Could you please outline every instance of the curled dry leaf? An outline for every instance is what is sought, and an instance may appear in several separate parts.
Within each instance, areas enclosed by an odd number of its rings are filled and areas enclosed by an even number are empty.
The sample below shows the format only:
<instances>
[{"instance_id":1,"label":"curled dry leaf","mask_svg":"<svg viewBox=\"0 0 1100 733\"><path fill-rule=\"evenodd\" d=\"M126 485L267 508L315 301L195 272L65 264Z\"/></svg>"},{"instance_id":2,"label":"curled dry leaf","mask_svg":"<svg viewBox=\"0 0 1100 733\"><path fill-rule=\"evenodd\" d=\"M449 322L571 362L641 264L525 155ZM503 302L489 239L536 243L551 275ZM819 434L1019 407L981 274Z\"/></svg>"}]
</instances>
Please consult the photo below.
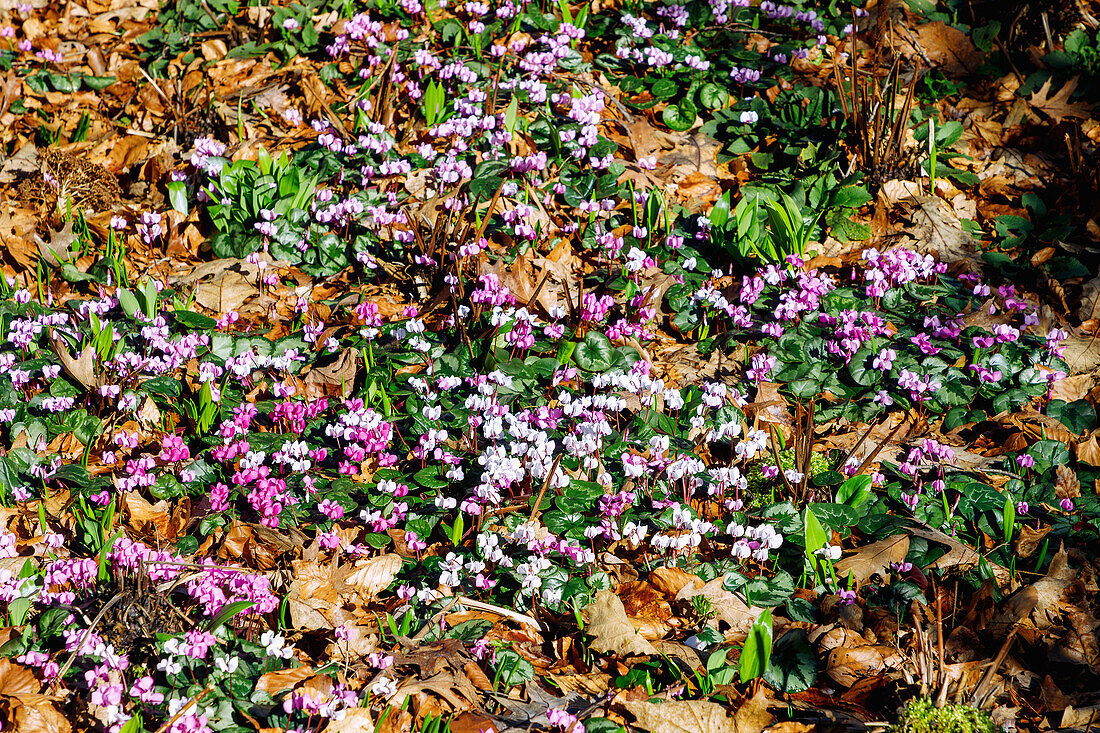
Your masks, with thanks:
<instances>
[{"instance_id":1,"label":"curled dry leaf","mask_svg":"<svg viewBox=\"0 0 1100 733\"><path fill-rule=\"evenodd\" d=\"M1056 465L1056 480L1055 485L1056 495L1059 499L1068 498L1076 498L1080 497L1080 482L1077 477L1075 471L1066 465Z\"/></svg>"},{"instance_id":2,"label":"curled dry leaf","mask_svg":"<svg viewBox=\"0 0 1100 733\"><path fill-rule=\"evenodd\" d=\"M1015 547L1017 555L1022 558L1027 558L1034 554L1039 545L1052 529L1050 525L1038 528L1035 528L1025 524L1017 526L1020 533L1015 543Z\"/></svg>"},{"instance_id":3,"label":"curled dry leaf","mask_svg":"<svg viewBox=\"0 0 1100 733\"><path fill-rule=\"evenodd\" d=\"M614 593L608 590L601 590L597 594L593 603L588 607L589 619L586 630L592 637L592 648L598 651L609 653L613 652L622 656L633 655L656 655L656 650L635 628L627 614L620 598Z\"/></svg>"},{"instance_id":4,"label":"curled dry leaf","mask_svg":"<svg viewBox=\"0 0 1100 733\"><path fill-rule=\"evenodd\" d=\"M907 535L899 534L872 543L861 548L855 553L837 562L834 568L839 578L853 577L857 586L862 586L876 575L888 576L890 564L902 563L909 551L910 541Z\"/></svg>"},{"instance_id":5,"label":"curled dry leaf","mask_svg":"<svg viewBox=\"0 0 1100 733\"><path fill-rule=\"evenodd\" d=\"M853 648L837 647L830 652L827 664L827 675L841 686L850 687L862 679L897 670L904 663L904 657L896 648L884 645L867 645Z\"/></svg>"},{"instance_id":6,"label":"curled dry leaf","mask_svg":"<svg viewBox=\"0 0 1100 733\"><path fill-rule=\"evenodd\" d=\"M837 626L832 628L824 627L826 631L815 638L811 637L811 641L816 643L819 651L823 653L839 647L853 648L875 643L868 640L858 632L844 627Z\"/></svg>"}]
</instances>

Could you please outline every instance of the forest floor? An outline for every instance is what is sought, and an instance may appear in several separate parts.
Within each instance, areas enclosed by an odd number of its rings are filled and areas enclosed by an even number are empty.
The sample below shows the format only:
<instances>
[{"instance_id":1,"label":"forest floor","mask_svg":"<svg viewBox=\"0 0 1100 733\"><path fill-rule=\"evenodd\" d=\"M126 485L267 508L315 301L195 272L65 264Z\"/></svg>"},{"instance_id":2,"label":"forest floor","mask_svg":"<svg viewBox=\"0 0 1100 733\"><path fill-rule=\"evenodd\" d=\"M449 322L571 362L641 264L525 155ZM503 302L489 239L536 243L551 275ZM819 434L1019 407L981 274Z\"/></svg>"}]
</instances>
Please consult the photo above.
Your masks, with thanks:
<instances>
[{"instance_id":1,"label":"forest floor","mask_svg":"<svg viewBox=\"0 0 1100 733\"><path fill-rule=\"evenodd\" d=\"M2 0L0 13L0 612L0 724L34 733L242 731L788 733L882 729L963 731L1085 729L1100 719L1100 347L1099 1L823 0L564 1L322 0L264 4L231 0Z\"/></svg>"}]
</instances>

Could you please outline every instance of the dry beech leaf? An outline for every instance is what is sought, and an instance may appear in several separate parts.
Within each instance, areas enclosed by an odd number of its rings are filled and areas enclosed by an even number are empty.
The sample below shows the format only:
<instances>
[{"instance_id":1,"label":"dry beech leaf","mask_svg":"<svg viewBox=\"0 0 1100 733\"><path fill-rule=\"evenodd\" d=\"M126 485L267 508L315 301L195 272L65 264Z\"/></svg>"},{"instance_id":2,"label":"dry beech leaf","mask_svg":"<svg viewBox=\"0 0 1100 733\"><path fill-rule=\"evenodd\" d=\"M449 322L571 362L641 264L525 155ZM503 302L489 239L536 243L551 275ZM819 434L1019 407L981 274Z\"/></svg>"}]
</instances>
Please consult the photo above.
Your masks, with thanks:
<instances>
[{"instance_id":1,"label":"dry beech leaf","mask_svg":"<svg viewBox=\"0 0 1100 733\"><path fill-rule=\"evenodd\" d=\"M984 55L976 48L967 35L958 29L941 21L936 21L918 26L914 31L920 48L916 50L906 34L898 34L900 50L908 56L923 55L950 75L964 75L974 72L983 61Z\"/></svg>"},{"instance_id":2,"label":"dry beech leaf","mask_svg":"<svg viewBox=\"0 0 1100 733\"><path fill-rule=\"evenodd\" d=\"M341 719L332 719L325 728L326 733L375 733L378 729L368 708L348 708Z\"/></svg>"},{"instance_id":3,"label":"dry beech leaf","mask_svg":"<svg viewBox=\"0 0 1100 733\"><path fill-rule=\"evenodd\" d=\"M600 590L592 603L588 608L589 620L586 630L593 638L592 648L601 652L613 652L621 656L636 655L656 655L657 651L635 628L627 614L620 598L614 593L608 590Z\"/></svg>"},{"instance_id":4,"label":"dry beech leaf","mask_svg":"<svg viewBox=\"0 0 1100 733\"><path fill-rule=\"evenodd\" d=\"M463 666L463 671L473 686L482 691L490 692L495 691L492 683L479 665L472 661L468 661Z\"/></svg>"},{"instance_id":5,"label":"dry beech leaf","mask_svg":"<svg viewBox=\"0 0 1100 733\"><path fill-rule=\"evenodd\" d=\"M698 577L680 568L661 566L652 571L648 577L648 583L658 591L666 596L675 598L684 587L690 584L696 587L702 582Z\"/></svg>"},{"instance_id":6,"label":"dry beech leaf","mask_svg":"<svg viewBox=\"0 0 1100 733\"><path fill-rule=\"evenodd\" d=\"M836 648L852 648L873 644L859 633L850 629L838 626L829 630L815 641L820 652L825 652L830 651Z\"/></svg>"},{"instance_id":7,"label":"dry beech leaf","mask_svg":"<svg viewBox=\"0 0 1100 733\"><path fill-rule=\"evenodd\" d=\"M23 665L14 663L7 659L0 659L0 695L14 696L39 693L42 686L40 681L36 678L31 669Z\"/></svg>"},{"instance_id":8,"label":"dry beech leaf","mask_svg":"<svg viewBox=\"0 0 1100 733\"><path fill-rule=\"evenodd\" d=\"M1035 595L1035 603L1032 613L1032 620L1037 628L1044 629L1049 628L1057 622L1059 615L1063 595L1076 578L1077 573L1069 565L1069 557L1063 545L1052 559L1046 575L1021 592L1033 591Z\"/></svg>"},{"instance_id":9,"label":"dry beech leaf","mask_svg":"<svg viewBox=\"0 0 1100 733\"><path fill-rule=\"evenodd\" d=\"M759 733L775 720L767 711L768 698L763 688L759 688L753 698L747 700L740 706L732 717L728 715L725 707L717 703L702 700L653 702L645 701L624 701L623 705L637 719L634 726L652 733Z\"/></svg>"},{"instance_id":10,"label":"dry beech leaf","mask_svg":"<svg viewBox=\"0 0 1100 733\"><path fill-rule=\"evenodd\" d=\"M68 720L47 697L35 695L36 700L24 699L20 697L4 698L0 708L6 713L5 730L12 730L24 733L70 733L72 726Z\"/></svg>"},{"instance_id":11,"label":"dry beech leaf","mask_svg":"<svg viewBox=\"0 0 1100 733\"><path fill-rule=\"evenodd\" d=\"M372 599L391 584L402 566L402 558L393 552L375 557L357 561L350 572L343 579L343 583L352 587L368 600Z\"/></svg>"},{"instance_id":12,"label":"dry beech leaf","mask_svg":"<svg viewBox=\"0 0 1100 733\"><path fill-rule=\"evenodd\" d=\"M451 720L448 724L449 729L451 733L497 733L499 724L484 716L470 711L466 711Z\"/></svg>"},{"instance_id":13,"label":"dry beech leaf","mask_svg":"<svg viewBox=\"0 0 1100 733\"><path fill-rule=\"evenodd\" d=\"M331 569L314 562L303 560L293 561L294 579L291 583L287 598L292 620L295 628L309 630L334 628L333 618L336 605L339 600L339 595L333 583Z\"/></svg>"},{"instance_id":14,"label":"dry beech leaf","mask_svg":"<svg viewBox=\"0 0 1100 733\"><path fill-rule=\"evenodd\" d=\"M293 688L300 683L314 676L313 668L309 665L295 668L265 673L259 677L256 686L256 690L266 692L273 696L279 693Z\"/></svg>"},{"instance_id":15,"label":"dry beech leaf","mask_svg":"<svg viewBox=\"0 0 1100 733\"><path fill-rule=\"evenodd\" d=\"M835 568L838 578L854 577L856 584L861 586L868 582L874 575L888 576L890 564L901 563L909 552L910 541L907 535L899 534L875 542L860 548L857 552L837 562Z\"/></svg>"},{"instance_id":16,"label":"dry beech leaf","mask_svg":"<svg viewBox=\"0 0 1100 733\"><path fill-rule=\"evenodd\" d=\"M1087 440L1075 446L1075 454L1078 461L1094 466L1100 466L1100 441L1096 436L1092 436Z\"/></svg>"},{"instance_id":17,"label":"dry beech leaf","mask_svg":"<svg viewBox=\"0 0 1100 733\"><path fill-rule=\"evenodd\" d=\"M734 633L747 634L753 623L763 612L762 608L747 605L741 598L722 587L724 577L719 577L707 583L700 588L696 588L692 585L683 587L677 596L677 600L687 601L696 596L703 596L710 600L715 614L714 619L708 622L712 625L717 621L722 621L729 625Z\"/></svg>"},{"instance_id":18,"label":"dry beech leaf","mask_svg":"<svg viewBox=\"0 0 1100 733\"><path fill-rule=\"evenodd\" d=\"M654 733L740 733L733 719L727 715L726 708L717 703L699 700L692 701L672 701L658 702L627 701L622 704L636 719L635 727Z\"/></svg>"},{"instance_id":19,"label":"dry beech leaf","mask_svg":"<svg viewBox=\"0 0 1100 733\"><path fill-rule=\"evenodd\" d=\"M904 663L904 657L896 648L884 645L866 645L853 648L837 647L830 652L827 665L827 675L841 686L850 687L860 680L898 669Z\"/></svg>"}]
</instances>

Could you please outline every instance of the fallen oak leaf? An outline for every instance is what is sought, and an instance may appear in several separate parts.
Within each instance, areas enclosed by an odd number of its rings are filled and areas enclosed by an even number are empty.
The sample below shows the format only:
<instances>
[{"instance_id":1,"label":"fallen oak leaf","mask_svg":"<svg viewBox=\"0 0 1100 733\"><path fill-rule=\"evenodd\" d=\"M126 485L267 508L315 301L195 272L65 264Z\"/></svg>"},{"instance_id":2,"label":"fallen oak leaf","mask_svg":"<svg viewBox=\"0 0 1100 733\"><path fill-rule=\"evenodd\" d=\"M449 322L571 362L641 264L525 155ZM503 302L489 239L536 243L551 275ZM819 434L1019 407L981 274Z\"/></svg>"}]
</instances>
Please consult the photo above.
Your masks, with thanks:
<instances>
[{"instance_id":1,"label":"fallen oak leaf","mask_svg":"<svg viewBox=\"0 0 1100 733\"><path fill-rule=\"evenodd\" d=\"M60 339L55 337L51 334L51 347L58 358L65 372L85 388L91 390L100 386L100 381L96 374L96 350L93 345L85 347L75 358L69 353L67 345Z\"/></svg>"},{"instance_id":2,"label":"fallen oak leaf","mask_svg":"<svg viewBox=\"0 0 1100 733\"><path fill-rule=\"evenodd\" d=\"M944 533L929 527L910 527L907 531L911 534L949 546L948 552L923 568L944 569L956 568L961 571L967 570L977 566L982 556L975 549ZM1008 587L1011 583L1011 575L1007 569L1000 565L987 560L989 566L998 585L1003 588Z\"/></svg>"},{"instance_id":3,"label":"fallen oak leaf","mask_svg":"<svg viewBox=\"0 0 1100 733\"><path fill-rule=\"evenodd\" d=\"M856 553L841 560L834 565L839 578L846 578L850 576L855 580L857 586L862 586L876 575L886 577L891 565L903 562L909 550L910 542L908 535L898 534L859 548Z\"/></svg>"},{"instance_id":4,"label":"fallen oak leaf","mask_svg":"<svg viewBox=\"0 0 1100 733\"><path fill-rule=\"evenodd\" d=\"M1076 89L1080 77L1075 77L1068 82L1054 94L1050 94L1053 75L1038 89L1031 96L1027 101L1031 107L1042 112L1057 124L1067 117L1073 117L1081 119L1088 119L1091 109L1091 105L1081 102L1071 102L1070 98Z\"/></svg>"}]
</instances>

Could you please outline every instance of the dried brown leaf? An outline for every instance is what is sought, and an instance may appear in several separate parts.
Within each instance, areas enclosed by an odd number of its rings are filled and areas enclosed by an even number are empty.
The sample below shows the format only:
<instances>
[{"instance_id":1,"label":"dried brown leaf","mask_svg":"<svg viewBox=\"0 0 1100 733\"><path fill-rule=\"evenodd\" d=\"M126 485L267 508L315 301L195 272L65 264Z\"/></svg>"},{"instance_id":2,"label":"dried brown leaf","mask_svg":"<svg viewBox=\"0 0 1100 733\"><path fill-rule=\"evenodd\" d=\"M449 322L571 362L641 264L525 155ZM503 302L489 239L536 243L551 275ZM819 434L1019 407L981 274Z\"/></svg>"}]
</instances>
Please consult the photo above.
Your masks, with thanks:
<instances>
[{"instance_id":1,"label":"dried brown leaf","mask_svg":"<svg viewBox=\"0 0 1100 733\"><path fill-rule=\"evenodd\" d=\"M42 685L29 667L12 662L8 659L0 659L0 695L15 696L29 694L37 694L41 689Z\"/></svg>"},{"instance_id":2,"label":"dried brown leaf","mask_svg":"<svg viewBox=\"0 0 1100 733\"><path fill-rule=\"evenodd\" d=\"M1056 480L1055 485L1056 495L1059 499L1080 497L1080 482L1074 470L1068 466L1062 464L1056 466Z\"/></svg>"},{"instance_id":3,"label":"dried brown leaf","mask_svg":"<svg viewBox=\"0 0 1100 733\"><path fill-rule=\"evenodd\" d=\"M601 590L597 594L593 603L588 606L589 619L586 631L593 637L591 645L594 650L607 653L612 652L622 656L633 655L656 655L656 650L635 628L625 610L622 600L614 593L609 590Z\"/></svg>"},{"instance_id":4,"label":"dried brown leaf","mask_svg":"<svg viewBox=\"0 0 1100 733\"><path fill-rule=\"evenodd\" d=\"M1100 466L1100 439L1094 435L1087 440L1080 443L1075 446L1075 454L1078 461L1093 466Z\"/></svg>"},{"instance_id":5,"label":"dried brown leaf","mask_svg":"<svg viewBox=\"0 0 1100 733\"><path fill-rule=\"evenodd\" d=\"M1033 527L1027 524L1021 524L1017 527L1020 533L1015 542L1015 547L1017 555L1022 558L1027 558L1034 554L1039 545L1052 529L1050 525L1037 528Z\"/></svg>"},{"instance_id":6,"label":"dried brown leaf","mask_svg":"<svg viewBox=\"0 0 1100 733\"><path fill-rule=\"evenodd\" d=\"M273 696L279 693L293 688L300 683L316 675L309 665L295 668L269 672L260 676L256 684L256 690L266 692Z\"/></svg>"},{"instance_id":7,"label":"dried brown leaf","mask_svg":"<svg viewBox=\"0 0 1100 733\"><path fill-rule=\"evenodd\" d=\"M636 718L635 727L653 733L750 733L739 729L734 719L729 716L725 707L717 703L701 700L656 702L642 701L627 701L622 704Z\"/></svg>"},{"instance_id":8,"label":"dried brown leaf","mask_svg":"<svg viewBox=\"0 0 1100 733\"><path fill-rule=\"evenodd\" d=\"M865 585L874 575L888 576L890 565L904 561L911 543L907 535L899 534L875 542L860 548L856 553L845 558L836 563L835 568L839 578L848 578L850 573L858 586Z\"/></svg>"},{"instance_id":9,"label":"dried brown leaf","mask_svg":"<svg viewBox=\"0 0 1100 733\"><path fill-rule=\"evenodd\" d=\"M677 600L688 601L697 596L701 596L710 600L715 616L710 622L713 626L719 621L727 623L735 633L747 633L753 623L763 612L762 608L747 605L741 598L723 588L724 577L719 577L698 588L691 585L683 587L677 596Z\"/></svg>"},{"instance_id":10,"label":"dried brown leaf","mask_svg":"<svg viewBox=\"0 0 1100 733\"><path fill-rule=\"evenodd\" d=\"M356 561L351 570L342 578L342 582L354 589L366 600L373 599L390 585L402 567L402 558L394 552L366 559Z\"/></svg>"},{"instance_id":11,"label":"dried brown leaf","mask_svg":"<svg viewBox=\"0 0 1100 733\"><path fill-rule=\"evenodd\" d=\"M897 34L901 51L911 58L916 57L925 57L949 75L955 76L969 74L976 70L985 56L976 48L967 35L958 29L941 21L936 21L918 26L914 34L919 48L914 48L914 44L907 33Z\"/></svg>"},{"instance_id":12,"label":"dried brown leaf","mask_svg":"<svg viewBox=\"0 0 1100 733\"><path fill-rule=\"evenodd\" d=\"M894 647L883 645L867 645L853 648L837 647L830 652L827 664L827 675L837 683L845 687L850 687L862 679L889 672L900 668L904 661L903 655Z\"/></svg>"},{"instance_id":13,"label":"dried brown leaf","mask_svg":"<svg viewBox=\"0 0 1100 733\"><path fill-rule=\"evenodd\" d=\"M1074 77L1051 96L1051 85L1054 77L1050 76L1039 89L1032 93L1028 103L1031 107L1044 113L1055 123L1059 123L1068 116L1081 119L1088 119L1091 111L1091 105L1080 101L1074 102L1069 100L1078 85L1078 77Z\"/></svg>"},{"instance_id":14,"label":"dried brown leaf","mask_svg":"<svg viewBox=\"0 0 1100 733\"><path fill-rule=\"evenodd\" d=\"M51 338L51 347L61 364L64 371L86 389L94 389L100 385L99 378L96 374L96 350L92 345L83 349L75 358L70 354L66 345L63 341L57 338Z\"/></svg>"},{"instance_id":15,"label":"dried brown leaf","mask_svg":"<svg viewBox=\"0 0 1100 733\"><path fill-rule=\"evenodd\" d=\"M332 719L325 728L325 733L375 733L378 729L368 708L348 708L341 719Z\"/></svg>"},{"instance_id":16,"label":"dried brown leaf","mask_svg":"<svg viewBox=\"0 0 1100 733\"><path fill-rule=\"evenodd\" d=\"M652 571L648 577L648 583L658 591L666 596L675 598L683 588L689 584L698 587L702 581L696 576L680 568L661 566Z\"/></svg>"}]
</instances>

